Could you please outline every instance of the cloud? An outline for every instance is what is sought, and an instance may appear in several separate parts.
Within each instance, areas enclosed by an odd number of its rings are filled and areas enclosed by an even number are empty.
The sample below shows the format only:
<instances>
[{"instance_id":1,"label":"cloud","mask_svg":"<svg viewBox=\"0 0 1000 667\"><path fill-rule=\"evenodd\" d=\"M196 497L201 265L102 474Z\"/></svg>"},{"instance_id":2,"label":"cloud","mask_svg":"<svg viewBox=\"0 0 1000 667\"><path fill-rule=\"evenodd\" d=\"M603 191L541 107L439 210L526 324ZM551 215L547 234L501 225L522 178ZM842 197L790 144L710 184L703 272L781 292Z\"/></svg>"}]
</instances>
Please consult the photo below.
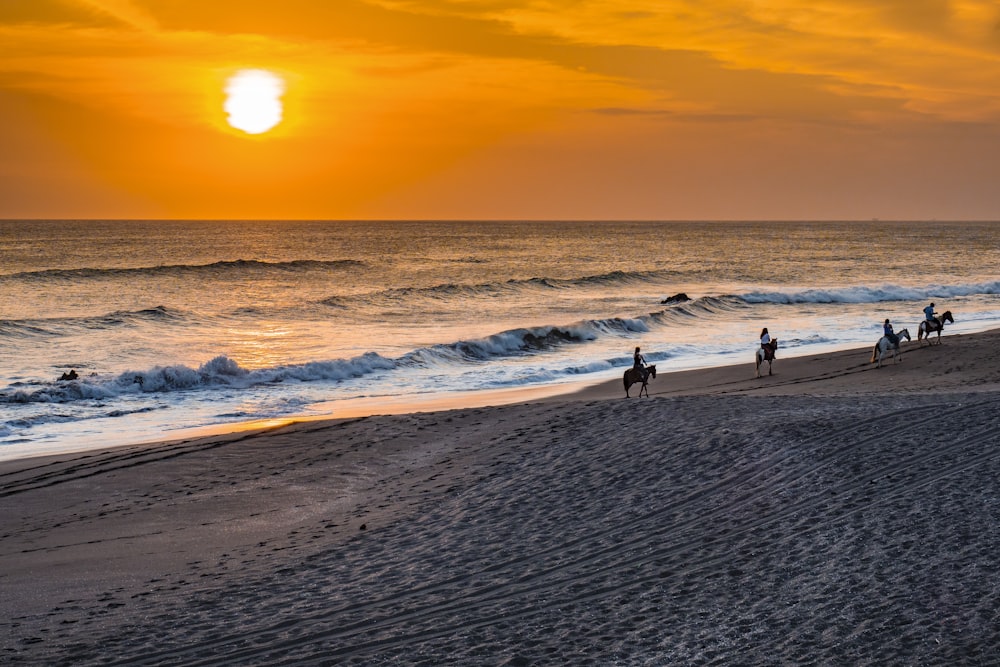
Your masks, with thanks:
<instances>
[{"instance_id":1,"label":"cloud","mask_svg":"<svg viewBox=\"0 0 1000 667\"><path fill-rule=\"evenodd\" d=\"M81 6L90 8L94 11L110 17L134 29L151 32L156 31L157 25L150 15L137 4L131 0L76 0Z\"/></svg>"},{"instance_id":2,"label":"cloud","mask_svg":"<svg viewBox=\"0 0 1000 667\"><path fill-rule=\"evenodd\" d=\"M115 25L116 21L105 15L100 15L81 5L60 0L4 0L0 5L0 26L31 25L74 25L84 27L107 27Z\"/></svg>"},{"instance_id":3,"label":"cloud","mask_svg":"<svg viewBox=\"0 0 1000 667\"><path fill-rule=\"evenodd\" d=\"M599 193L599 181L625 172L638 189L646 186L640 175L661 170L680 178L697 162L706 174L719 174L718 161L740 162L739 149L756 158L780 146L794 174L824 145L833 163L845 142L867 148L874 136L893 142L940 134L940 126L960 124L985 137L1000 118L1000 6L975 0L794 0L587 0L281 0L0 0L0 93L22 94L51 118L48 133L109 175L127 171L130 152L107 158L125 127L131 142L147 146L147 172L122 175L132 191L153 192L158 201L175 196L166 184L184 180L192 154L201 154L196 190L208 201L211 168L230 177L228 196L251 184L262 193L272 164L317 190L299 195L319 203L330 183L340 183L337 202L352 201L363 216L367 200L398 187L433 179L433 172L479 164L486 188L509 170L579 173L566 183ZM225 77L241 67L271 68L287 78L288 119L270 144L232 145L220 108ZM273 212L288 198L272 187ZM661 153L676 156L677 163L659 162ZM470 207L482 192L470 188ZM503 160L486 159L507 147ZM745 167L730 169L737 180Z\"/></svg>"}]
</instances>

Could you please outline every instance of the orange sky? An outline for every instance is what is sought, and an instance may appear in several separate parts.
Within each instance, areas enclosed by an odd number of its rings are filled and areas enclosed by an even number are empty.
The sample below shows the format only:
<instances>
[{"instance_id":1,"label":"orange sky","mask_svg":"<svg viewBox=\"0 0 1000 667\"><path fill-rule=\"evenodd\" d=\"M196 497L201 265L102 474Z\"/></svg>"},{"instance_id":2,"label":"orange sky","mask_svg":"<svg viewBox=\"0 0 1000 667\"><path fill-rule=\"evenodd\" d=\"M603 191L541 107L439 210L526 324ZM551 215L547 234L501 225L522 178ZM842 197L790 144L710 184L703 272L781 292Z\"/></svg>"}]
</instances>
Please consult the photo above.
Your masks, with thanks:
<instances>
[{"instance_id":1,"label":"orange sky","mask_svg":"<svg viewBox=\"0 0 1000 667\"><path fill-rule=\"evenodd\" d=\"M812 219L923 218L1000 219L1000 1L973 0L419 0L1 0L0 22L0 218L307 218ZM223 108L227 78L244 68L267 69L285 79L284 121L270 132L252 137L228 126Z\"/></svg>"}]
</instances>

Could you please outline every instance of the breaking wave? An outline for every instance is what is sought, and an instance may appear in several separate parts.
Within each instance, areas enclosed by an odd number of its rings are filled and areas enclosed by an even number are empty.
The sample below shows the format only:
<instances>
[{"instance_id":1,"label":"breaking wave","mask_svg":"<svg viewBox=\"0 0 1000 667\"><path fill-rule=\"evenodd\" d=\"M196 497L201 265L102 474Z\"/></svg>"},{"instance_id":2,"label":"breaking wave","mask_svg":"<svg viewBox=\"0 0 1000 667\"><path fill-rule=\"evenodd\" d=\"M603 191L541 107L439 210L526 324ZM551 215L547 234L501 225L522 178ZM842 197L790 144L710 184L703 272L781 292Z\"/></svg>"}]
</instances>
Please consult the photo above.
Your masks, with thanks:
<instances>
[{"instance_id":1,"label":"breaking wave","mask_svg":"<svg viewBox=\"0 0 1000 667\"><path fill-rule=\"evenodd\" d=\"M875 287L864 286L824 289L810 289L789 292L779 291L756 291L740 295L739 298L750 304L772 303L779 304L792 304L815 303L821 304L840 303L854 304L899 301L919 301L927 299L941 299L980 295L1000 295L1000 280L963 285L933 285L918 287L887 285Z\"/></svg>"},{"instance_id":2,"label":"breaking wave","mask_svg":"<svg viewBox=\"0 0 1000 667\"><path fill-rule=\"evenodd\" d=\"M460 341L420 348L393 359L371 352L353 358L311 362L257 369L246 369L225 355L218 356L195 369L182 365L158 366L144 370L123 372L113 376L94 373L74 380L24 386L12 385L0 394L0 403L62 403L90 400L104 400L130 394L185 391L226 387L246 389L254 386L287 382L342 381L403 367L429 368L442 365L476 364L498 359L542 353L560 346L584 343L605 335L624 335L647 331L649 324L642 319L611 318L584 322L569 326L547 326L509 330L477 340Z\"/></svg>"}]
</instances>

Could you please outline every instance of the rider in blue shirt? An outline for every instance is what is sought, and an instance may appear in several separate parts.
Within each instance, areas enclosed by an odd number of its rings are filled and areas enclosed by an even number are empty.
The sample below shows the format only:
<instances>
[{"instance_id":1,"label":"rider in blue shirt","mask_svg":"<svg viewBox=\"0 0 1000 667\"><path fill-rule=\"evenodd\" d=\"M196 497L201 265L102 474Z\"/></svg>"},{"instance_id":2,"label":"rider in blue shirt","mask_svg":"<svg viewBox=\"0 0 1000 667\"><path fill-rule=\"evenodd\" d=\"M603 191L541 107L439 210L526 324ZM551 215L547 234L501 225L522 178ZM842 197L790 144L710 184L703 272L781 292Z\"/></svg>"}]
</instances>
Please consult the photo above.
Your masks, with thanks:
<instances>
[{"instance_id":1,"label":"rider in blue shirt","mask_svg":"<svg viewBox=\"0 0 1000 667\"><path fill-rule=\"evenodd\" d=\"M924 314L927 321L935 321L935 316L934 309L935 305L932 301L928 306L923 309Z\"/></svg>"}]
</instances>

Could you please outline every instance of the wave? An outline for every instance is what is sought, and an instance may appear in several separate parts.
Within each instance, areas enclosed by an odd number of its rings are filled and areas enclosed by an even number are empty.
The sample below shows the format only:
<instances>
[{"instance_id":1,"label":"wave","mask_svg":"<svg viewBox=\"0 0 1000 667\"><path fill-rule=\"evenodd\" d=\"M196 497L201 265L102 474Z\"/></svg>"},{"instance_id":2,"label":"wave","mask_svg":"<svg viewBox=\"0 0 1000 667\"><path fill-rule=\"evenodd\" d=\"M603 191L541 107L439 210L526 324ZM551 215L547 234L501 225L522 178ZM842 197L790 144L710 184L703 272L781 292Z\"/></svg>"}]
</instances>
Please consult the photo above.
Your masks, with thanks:
<instances>
[{"instance_id":1,"label":"wave","mask_svg":"<svg viewBox=\"0 0 1000 667\"><path fill-rule=\"evenodd\" d=\"M271 262L256 260L243 260L221 261L200 265L166 265L150 267L50 269L9 274L0 276L0 280L9 281L14 280L32 283L45 282L71 282L143 277L175 276L199 278L237 276L244 274L256 275L273 273L284 274L323 270L365 267L365 263L358 260L347 259L330 261L318 260L296 260L284 262Z\"/></svg>"},{"instance_id":2,"label":"wave","mask_svg":"<svg viewBox=\"0 0 1000 667\"><path fill-rule=\"evenodd\" d=\"M359 296L331 296L318 302L326 306L339 309L349 309L354 303L395 305L402 301L419 303L423 300L434 302L452 299L461 300L489 297L504 297L517 298L533 292L536 299L539 292L597 288L622 289L641 286L647 295L650 287L664 287L661 303L669 307L662 314L669 314L672 318L702 316L759 304L798 304L875 303L897 301L906 302L967 296L1000 294L1000 281L953 285L906 286L889 284L876 286L861 285L836 288L814 288L794 291L776 290L758 290L735 294L706 295L693 299L669 304L668 290L676 285L677 275L670 271L631 272L614 271L608 273L567 279L540 277L474 284L445 283L427 287L411 287L382 290Z\"/></svg>"},{"instance_id":3,"label":"wave","mask_svg":"<svg viewBox=\"0 0 1000 667\"><path fill-rule=\"evenodd\" d=\"M218 356L195 369L182 365L157 366L146 370L128 371L113 376L94 374L71 381L12 385L0 392L0 403L53 403L106 400L119 396L232 387L238 389L285 382L340 382L403 368L431 369L447 366L473 366L499 360L545 354L562 347L583 344L609 337L627 339L658 329L680 326L705 326L706 321L718 315L725 319L729 312L750 309L761 303L866 303L876 301L906 301L1000 293L1000 281L966 285L913 288L888 285L876 288L860 286L828 290L757 292L726 296L706 296L666 306L641 316L591 319L575 323L511 329L481 338L420 347L392 359L371 351L355 357L246 370L228 356ZM109 321L164 320L189 316L185 313L161 307L79 319L80 326L106 326ZM46 331L46 321L0 322L0 334L12 328L26 336ZM580 367L577 372L592 372L592 367ZM607 360L616 366L629 360Z\"/></svg>"},{"instance_id":4,"label":"wave","mask_svg":"<svg viewBox=\"0 0 1000 667\"><path fill-rule=\"evenodd\" d=\"M477 364L498 359L539 354L564 345L584 343L605 335L625 336L649 330L644 319L611 318L600 320L590 320L567 326L546 326L509 330L477 340L466 340L420 348L391 359L370 351L354 358L311 362L258 369L246 369L225 355L218 356L195 369L182 365L159 366L139 371L128 371L111 376L95 373L72 380L30 385L13 385L0 394L0 403L60 403L109 400L119 396L218 388L248 389L254 386L287 382L336 382L360 378L377 372L412 367L429 368L451 365Z\"/></svg>"},{"instance_id":5,"label":"wave","mask_svg":"<svg viewBox=\"0 0 1000 667\"><path fill-rule=\"evenodd\" d=\"M898 301L915 301L963 297L978 295L1000 295L1000 280L962 285L932 285L917 287L893 285L886 285L875 287L863 286L823 289L810 289L790 292L774 291L756 291L737 296L748 304L799 304L810 303L825 304L842 303L853 304Z\"/></svg>"},{"instance_id":6,"label":"wave","mask_svg":"<svg viewBox=\"0 0 1000 667\"><path fill-rule=\"evenodd\" d=\"M411 287L387 289L357 297L367 302L378 300L394 302L401 299L426 298L432 300L448 298L462 298L506 295L516 295L520 293L532 291L566 290L578 288L626 286L649 283L663 283L677 274L670 271L631 272L614 271L609 273L575 278L560 278L538 277L474 284L445 283L426 287ZM332 296L320 301L324 304L337 307L344 307L346 299L340 296Z\"/></svg>"},{"instance_id":7,"label":"wave","mask_svg":"<svg viewBox=\"0 0 1000 667\"><path fill-rule=\"evenodd\" d=\"M14 338L22 338L52 336L65 334L67 328L88 329L102 329L138 323L161 323L181 320L189 315L185 312L163 306L131 311L114 311L106 314L84 317L69 317L11 320L0 320L0 336L8 336Z\"/></svg>"},{"instance_id":8,"label":"wave","mask_svg":"<svg viewBox=\"0 0 1000 667\"><path fill-rule=\"evenodd\" d=\"M38 414L28 417L12 419L0 426L0 438L15 434L17 430L23 430L45 424L53 424L77 422L96 419L126 417L132 415L148 413L164 409L164 406L148 406L134 409L114 409L107 411L99 411L92 414L81 415L76 413L71 415L55 413Z\"/></svg>"},{"instance_id":9,"label":"wave","mask_svg":"<svg viewBox=\"0 0 1000 667\"><path fill-rule=\"evenodd\" d=\"M564 346L581 344L607 337L630 338L658 327L674 325L715 313L740 307L742 302L737 297L703 297L634 318L617 317L585 320L567 325L547 325L507 330L478 339L457 341L422 347L390 359L371 351L353 358L311 362L248 370L226 355L218 356L197 368L180 365L158 366L146 370L128 371L111 376L94 373L71 381L28 385L13 385L0 393L0 403L60 403L109 400L121 396L220 388L248 389L255 386L288 382L337 382L360 378L382 371L392 371L399 368L433 368L477 365L499 360L543 354ZM111 321L178 318L186 315L163 307L125 313L115 313L95 318L82 318L76 323L87 326L102 326ZM37 324L14 323L25 330L39 331ZM577 368L578 373L592 372L593 368ZM614 359L605 363L621 364L624 360Z\"/></svg>"},{"instance_id":10,"label":"wave","mask_svg":"<svg viewBox=\"0 0 1000 667\"><path fill-rule=\"evenodd\" d=\"M48 383L36 389L14 386L10 391L0 392L0 403L63 403L84 400L104 400L129 394L158 393L225 387L244 389L258 385L294 381L341 380L365 375L381 369L396 368L396 363L375 353L367 353L353 359L311 362L303 364L251 370L243 368L235 361L223 355L216 357L195 369L182 365L158 366L142 371L128 371L112 376L94 373L72 381Z\"/></svg>"}]
</instances>

